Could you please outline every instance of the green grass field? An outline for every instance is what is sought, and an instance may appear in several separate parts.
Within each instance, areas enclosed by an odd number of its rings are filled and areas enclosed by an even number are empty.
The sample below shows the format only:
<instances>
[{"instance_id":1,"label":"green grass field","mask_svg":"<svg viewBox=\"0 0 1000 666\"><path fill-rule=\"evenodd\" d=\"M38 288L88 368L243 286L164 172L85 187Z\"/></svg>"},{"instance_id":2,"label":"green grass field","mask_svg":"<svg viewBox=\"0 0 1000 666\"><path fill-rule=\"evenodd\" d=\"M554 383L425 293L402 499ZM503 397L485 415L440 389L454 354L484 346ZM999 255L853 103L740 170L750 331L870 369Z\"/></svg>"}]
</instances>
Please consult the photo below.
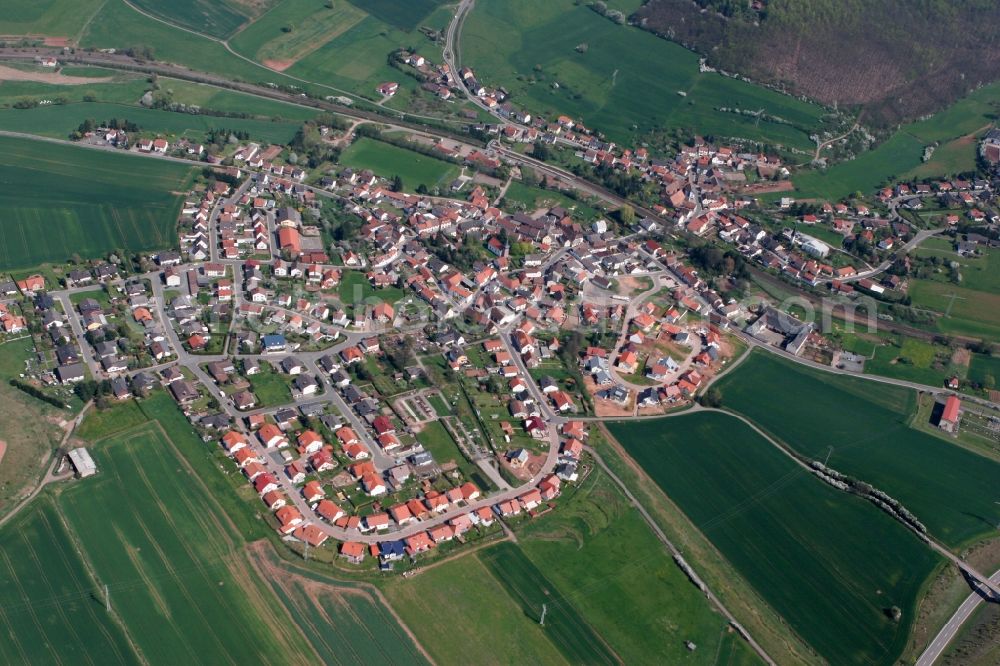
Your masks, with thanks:
<instances>
[{"instance_id":1,"label":"green grass field","mask_svg":"<svg viewBox=\"0 0 1000 666\"><path fill-rule=\"evenodd\" d=\"M372 16L367 16L346 30L304 57L287 70L287 74L341 90L345 90L373 100L381 99L375 88L384 81L397 81L401 87L396 96L405 95L407 91L418 87L416 81L388 64L388 55L398 49L413 45L419 47L427 44L420 35L401 31ZM427 50L432 48L428 43Z\"/></svg>"},{"instance_id":2,"label":"green grass field","mask_svg":"<svg viewBox=\"0 0 1000 666\"><path fill-rule=\"evenodd\" d=\"M397 287L374 288L368 280L365 273L358 271L344 271L338 290L338 294L342 303L346 305L353 305L357 303L368 302L375 303L383 301L392 304L403 298L404 292Z\"/></svg>"},{"instance_id":3,"label":"green grass field","mask_svg":"<svg viewBox=\"0 0 1000 666\"><path fill-rule=\"evenodd\" d=\"M1000 84L994 83L982 87L927 119L905 125L872 151L865 153L853 160L835 165L825 172L808 172L792 177L796 187L795 196L833 201L846 197L858 190L866 195L893 178L925 178L942 177L974 169L976 141L960 138L981 133L995 121L996 105L1000 100ZM924 147L934 142L941 142L928 163L920 162Z\"/></svg>"},{"instance_id":4,"label":"green grass field","mask_svg":"<svg viewBox=\"0 0 1000 666\"><path fill-rule=\"evenodd\" d=\"M394 577L384 582L383 589L391 605L430 653L434 660L443 664L569 664L566 659L550 640L545 629L538 626L537 617L529 617L476 555L468 555L408 578Z\"/></svg>"},{"instance_id":5,"label":"green grass field","mask_svg":"<svg viewBox=\"0 0 1000 666\"><path fill-rule=\"evenodd\" d=\"M906 389L813 371L758 351L717 384L723 395L723 405L745 415L809 458L825 458L830 446L834 447L829 459L829 466L869 483L899 500L927 526L929 532L953 548L993 532L1000 518L1000 505L995 504L1000 464L936 437L908 427L914 404L914 393Z\"/></svg>"},{"instance_id":6,"label":"green grass field","mask_svg":"<svg viewBox=\"0 0 1000 666\"><path fill-rule=\"evenodd\" d=\"M890 341L875 348L874 354L865 364L865 373L896 378L939 387L956 369L950 365L951 348L934 344L911 338L902 338L902 341Z\"/></svg>"},{"instance_id":7,"label":"green grass field","mask_svg":"<svg viewBox=\"0 0 1000 666\"><path fill-rule=\"evenodd\" d=\"M115 609L123 619L142 654L160 663L222 659L282 659L307 657L310 650L286 634L237 547L240 541L234 527L213 505L210 496L190 470L184 468L165 433L155 425L115 436L94 449L94 456L102 472L97 477L65 491L60 504L101 584L109 584ZM115 510L125 505L128 511Z\"/></svg>"},{"instance_id":8,"label":"green grass field","mask_svg":"<svg viewBox=\"0 0 1000 666\"><path fill-rule=\"evenodd\" d=\"M656 421L611 423L610 430L631 455L757 591L797 633L831 663L893 664L906 643L920 588L938 561L932 552L892 519L866 502L836 490L815 479L744 424L725 414L703 413ZM900 623L892 622L884 612L893 605L903 610Z\"/></svg>"},{"instance_id":9,"label":"green grass field","mask_svg":"<svg viewBox=\"0 0 1000 666\"><path fill-rule=\"evenodd\" d=\"M428 401L438 416L442 417L451 415L451 410L439 393L434 393L428 397Z\"/></svg>"},{"instance_id":10,"label":"green grass field","mask_svg":"<svg viewBox=\"0 0 1000 666\"><path fill-rule=\"evenodd\" d=\"M549 594L550 609L557 614L564 600L569 600L625 663L711 663L728 634L725 619L710 608L704 597L673 562L665 548L607 475L595 469L577 491L567 490L557 510L538 520L517 526L520 549L562 593L562 599ZM683 645L689 639L699 647L693 655Z\"/></svg>"},{"instance_id":11,"label":"green grass field","mask_svg":"<svg viewBox=\"0 0 1000 666\"><path fill-rule=\"evenodd\" d=\"M515 543L504 542L481 552L479 557L501 583L528 617L541 616L543 603L551 605L551 613L546 613L544 632L570 663L614 664L617 660L603 639L583 617L572 601L561 593L559 589L528 558Z\"/></svg>"},{"instance_id":12,"label":"green grass field","mask_svg":"<svg viewBox=\"0 0 1000 666\"><path fill-rule=\"evenodd\" d=\"M438 463L464 460L454 440L440 421L433 421L426 424L417 435L417 439L424 448L432 454Z\"/></svg>"},{"instance_id":13,"label":"green grass field","mask_svg":"<svg viewBox=\"0 0 1000 666\"><path fill-rule=\"evenodd\" d=\"M201 442L170 398L161 391L136 406L125 403L85 419L83 433L95 437L116 433L89 446L100 470L96 476L61 488L54 502L44 493L36 504L0 532L0 561L12 575L0 577L0 628L14 639L0 642L0 659L5 663L235 663L256 657L270 663L318 663L351 664L371 659L392 663L423 663L422 653L372 588L289 567L279 560L271 544L256 542L249 557L246 543L271 533L255 514L257 501L250 488L254 508L241 501L248 484L220 472L218 447ZM110 589L113 620L105 612L104 585ZM137 410L146 417L140 425L129 427ZM125 626L130 644L118 627Z\"/></svg>"},{"instance_id":14,"label":"green grass field","mask_svg":"<svg viewBox=\"0 0 1000 666\"><path fill-rule=\"evenodd\" d=\"M343 165L359 169L369 169L377 175L390 179L398 175L402 178L405 191L412 192L422 183L429 188L439 186L446 186L459 175L459 167L454 164L386 143L368 138L360 138L352 143L342 154L340 161Z\"/></svg>"},{"instance_id":15,"label":"green grass field","mask_svg":"<svg viewBox=\"0 0 1000 666\"><path fill-rule=\"evenodd\" d=\"M7 664L58 663L93 664L139 664L139 660L128 644L124 633L104 607L102 592L85 567L66 530L58 510L49 495L43 495L37 502L0 531L0 630L6 638L0 642L0 660Z\"/></svg>"},{"instance_id":16,"label":"green grass field","mask_svg":"<svg viewBox=\"0 0 1000 666\"><path fill-rule=\"evenodd\" d=\"M472 67L485 85L502 85L510 91L514 102L548 118L563 113L607 134L612 140L625 141L654 129L689 129L703 135L743 137L807 150L813 144L807 136L821 125L822 108L780 94L714 73L698 73L698 56L682 47L630 26L616 26L581 3L559 0L541 4L527 0L483 0L477 3L465 22L460 43L461 64ZM720 109L764 110L765 114L783 119L785 123L763 120ZM586 53L577 51L585 43Z\"/></svg>"},{"instance_id":17,"label":"green grass field","mask_svg":"<svg viewBox=\"0 0 1000 666\"><path fill-rule=\"evenodd\" d=\"M261 372L248 378L251 385L250 389L257 399L259 407L274 406L292 402L292 396L288 377L275 368L267 369L262 367Z\"/></svg>"},{"instance_id":18,"label":"green grass field","mask_svg":"<svg viewBox=\"0 0 1000 666\"><path fill-rule=\"evenodd\" d=\"M893 177L898 177L922 164L920 160L925 144L908 133L898 132L875 149L862 154L853 160L837 164L824 171L809 171L792 176L795 187L794 197L836 201L859 191L867 195Z\"/></svg>"},{"instance_id":19,"label":"green grass field","mask_svg":"<svg viewBox=\"0 0 1000 666\"><path fill-rule=\"evenodd\" d=\"M176 246L175 225L183 193L193 173L189 167L161 161L24 139L1 137L0 142L0 179L4 184L0 197L4 215L0 223L0 268L6 269L30 267L48 261L64 261L75 253L85 257L99 257L116 248L134 252Z\"/></svg>"},{"instance_id":20,"label":"green grass field","mask_svg":"<svg viewBox=\"0 0 1000 666\"><path fill-rule=\"evenodd\" d=\"M1000 291L989 292L976 290L951 283L934 280L910 279L909 293L914 307L932 310L942 315L936 321L937 329L943 332L995 340L1000 339Z\"/></svg>"},{"instance_id":21,"label":"green grass field","mask_svg":"<svg viewBox=\"0 0 1000 666\"><path fill-rule=\"evenodd\" d=\"M197 32L221 38L229 36L248 20L247 9L253 7L255 3L246 3L229 0L172 0L168 3L160 2L156 0L130 0L136 7L165 21Z\"/></svg>"},{"instance_id":22,"label":"green grass field","mask_svg":"<svg viewBox=\"0 0 1000 666\"><path fill-rule=\"evenodd\" d=\"M519 203L532 212L539 207L548 207L561 206L574 212L574 218L584 221L590 221L602 216L603 212L570 197L560 192L547 190L517 182L511 182L503 198L507 206L511 202Z\"/></svg>"},{"instance_id":23,"label":"green grass field","mask_svg":"<svg viewBox=\"0 0 1000 666\"><path fill-rule=\"evenodd\" d=\"M992 378L993 389L998 386L997 382L1000 382L1000 357L994 356L987 356L978 354L973 356L970 366L969 373L969 379L976 381L983 384L989 384L989 379Z\"/></svg>"},{"instance_id":24,"label":"green grass field","mask_svg":"<svg viewBox=\"0 0 1000 666\"><path fill-rule=\"evenodd\" d=\"M92 82L70 85L53 84L35 81L0 81L0 105L6 107L23 100L34 101L63 99L69 102L81 102L86 98L122 104L136 104L142 96L148 85L143 79L128 74L122 75L116 72L105 72L113 79L109 81L98 80Z\"/></svg>"},{"instance_id":25,"label":"green grass field","mask_svg":"<svg viewBox=\"0 0 1000 666\"><path fill-rule=\"evenodd\" d=\"M377 598L370 587L331 579L314 571L292 566L280 560L270 547L258 555L278 571L267 578L272 589L291 614L293 622L310 637L322 663L348 666L363 663L409 664L424 664L428 661L381 599Z\"/></svg>"}]
</instances>

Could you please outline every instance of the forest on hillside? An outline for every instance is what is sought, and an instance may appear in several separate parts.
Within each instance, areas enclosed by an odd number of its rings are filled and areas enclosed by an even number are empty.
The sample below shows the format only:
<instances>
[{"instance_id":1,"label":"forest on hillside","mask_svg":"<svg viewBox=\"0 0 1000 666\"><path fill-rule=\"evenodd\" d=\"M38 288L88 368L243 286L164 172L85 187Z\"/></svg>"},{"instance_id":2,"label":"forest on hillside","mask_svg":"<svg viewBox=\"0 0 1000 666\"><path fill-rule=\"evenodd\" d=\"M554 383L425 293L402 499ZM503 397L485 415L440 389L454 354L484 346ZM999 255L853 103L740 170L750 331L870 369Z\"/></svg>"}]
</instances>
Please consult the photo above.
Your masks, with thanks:
<instances>
[{"instance_id":1,"label":"forest on hillside","mask_svg":"<svg viewBox=\"0 0 1000 666\"><path fill-rule=\"evenodd\" d=\"M994 0L769 0L649 0L631 18L632 22L705 55L710 65L783 88L787 92L806 95L828 105L863 107L867 124L886 126L936 111L980 85L1000 77L1000 4Z\"/></svg>"}]
</instances>

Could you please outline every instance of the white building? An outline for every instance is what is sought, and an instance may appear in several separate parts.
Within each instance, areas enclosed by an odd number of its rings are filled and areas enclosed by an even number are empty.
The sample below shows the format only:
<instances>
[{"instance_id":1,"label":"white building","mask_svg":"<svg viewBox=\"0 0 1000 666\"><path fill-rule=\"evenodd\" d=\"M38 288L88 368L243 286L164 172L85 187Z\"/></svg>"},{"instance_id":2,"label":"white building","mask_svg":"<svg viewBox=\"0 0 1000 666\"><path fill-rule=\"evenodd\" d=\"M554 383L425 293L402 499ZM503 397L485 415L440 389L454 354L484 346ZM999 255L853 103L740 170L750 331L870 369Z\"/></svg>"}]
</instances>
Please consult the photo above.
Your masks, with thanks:
<instances>
[{"instance_id":1,"label":"white building","mask_svg":"<svg viewBox=\"0 0 1000 666\"><path fill-rule=\"evenodd\" d=\"M97 468L95 463L86 448L81 447L70 451L68 455L73 466L77 473L78 477L85 478L93 475L97 473Z\"/></svg>"}]
</instances>

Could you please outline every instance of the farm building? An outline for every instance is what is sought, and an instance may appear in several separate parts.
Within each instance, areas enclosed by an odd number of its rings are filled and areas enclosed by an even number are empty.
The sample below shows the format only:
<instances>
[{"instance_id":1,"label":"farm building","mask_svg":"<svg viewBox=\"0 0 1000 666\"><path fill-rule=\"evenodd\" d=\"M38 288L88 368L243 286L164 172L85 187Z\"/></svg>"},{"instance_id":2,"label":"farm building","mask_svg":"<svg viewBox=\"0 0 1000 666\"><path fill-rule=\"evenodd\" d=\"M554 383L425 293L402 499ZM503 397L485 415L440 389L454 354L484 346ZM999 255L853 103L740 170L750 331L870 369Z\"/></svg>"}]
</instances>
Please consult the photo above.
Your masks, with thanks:
<instances>
[{"instance_id":1,"label":"farm building","mask_svg":"<svg viewBox=\"0 0 1000 666\"><path fill-rule=\"evenodd\" d=\"M960 416L961 405L961 401L956 395L950 395L946 402L938 424L940 429L950 433L956 432Z\"/></svg>"},{"instance_id":2,"label":"farm building","mask_svg":"<svg viewBox=\"0 0 1000 666\"><path fill-rule=\"evenodd\" d=\"M95 463L86 448L81 447L69 451L68 456L79 478L85 478L93 475L97 473L97 468Z\"/></svg>"}]
</instances>

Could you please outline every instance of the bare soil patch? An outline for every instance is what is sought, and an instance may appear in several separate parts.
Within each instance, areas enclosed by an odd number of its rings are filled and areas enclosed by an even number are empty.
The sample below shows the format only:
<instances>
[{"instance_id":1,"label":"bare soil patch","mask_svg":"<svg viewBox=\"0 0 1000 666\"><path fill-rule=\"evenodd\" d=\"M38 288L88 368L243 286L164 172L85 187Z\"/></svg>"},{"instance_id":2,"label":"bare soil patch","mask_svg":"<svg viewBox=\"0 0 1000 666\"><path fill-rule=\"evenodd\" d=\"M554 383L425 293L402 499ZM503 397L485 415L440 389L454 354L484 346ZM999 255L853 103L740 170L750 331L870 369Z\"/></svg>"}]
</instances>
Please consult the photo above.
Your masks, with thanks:
<instances>
[{"instance_id":1,"label":"bare soil patch","mask_svg":"<svg viewBox=\"0 0 1000 666\"><path fill-rule=\"evenodd\" d=\"M951 363L957 366L964 367L969 367L971 359L971 351L966 348L961 348L954 351L951 357Z\"/></svg>"},{"instance_id":2,"label":"bare soil patch","mask_svg":"<svg viewBox=\"0 0 1000 666\"><path fill-rule=\"evenodd\" d=\"M2 440L0 440L0 462L2 462L4 455L6 452L6 442Z\"/></svg>"},{"instance_id":3,"label":"bare soil patch","mask_svg":"<svg viewBox=\"0 0 1000 666\"><path fill-rule=\"evenodd\" d=\"M113 77L87 77L69 76L56 72L43 72L22 70L0 65L0 80L15 81L32 81L62 85L78 85L90 83L99 83L111 81Z\"/></svg>"},{"instance_id":4,"label":"bare soil patch","mask_svg":"<svg viewBox=\"0 0 1000 666\"><path fill-rule=\"evenodd\" d=\"M290 59L265 59L262 63L264 66L275 71L282 72L295 64L295 61Z\"/></svg>"}]
</instances>

